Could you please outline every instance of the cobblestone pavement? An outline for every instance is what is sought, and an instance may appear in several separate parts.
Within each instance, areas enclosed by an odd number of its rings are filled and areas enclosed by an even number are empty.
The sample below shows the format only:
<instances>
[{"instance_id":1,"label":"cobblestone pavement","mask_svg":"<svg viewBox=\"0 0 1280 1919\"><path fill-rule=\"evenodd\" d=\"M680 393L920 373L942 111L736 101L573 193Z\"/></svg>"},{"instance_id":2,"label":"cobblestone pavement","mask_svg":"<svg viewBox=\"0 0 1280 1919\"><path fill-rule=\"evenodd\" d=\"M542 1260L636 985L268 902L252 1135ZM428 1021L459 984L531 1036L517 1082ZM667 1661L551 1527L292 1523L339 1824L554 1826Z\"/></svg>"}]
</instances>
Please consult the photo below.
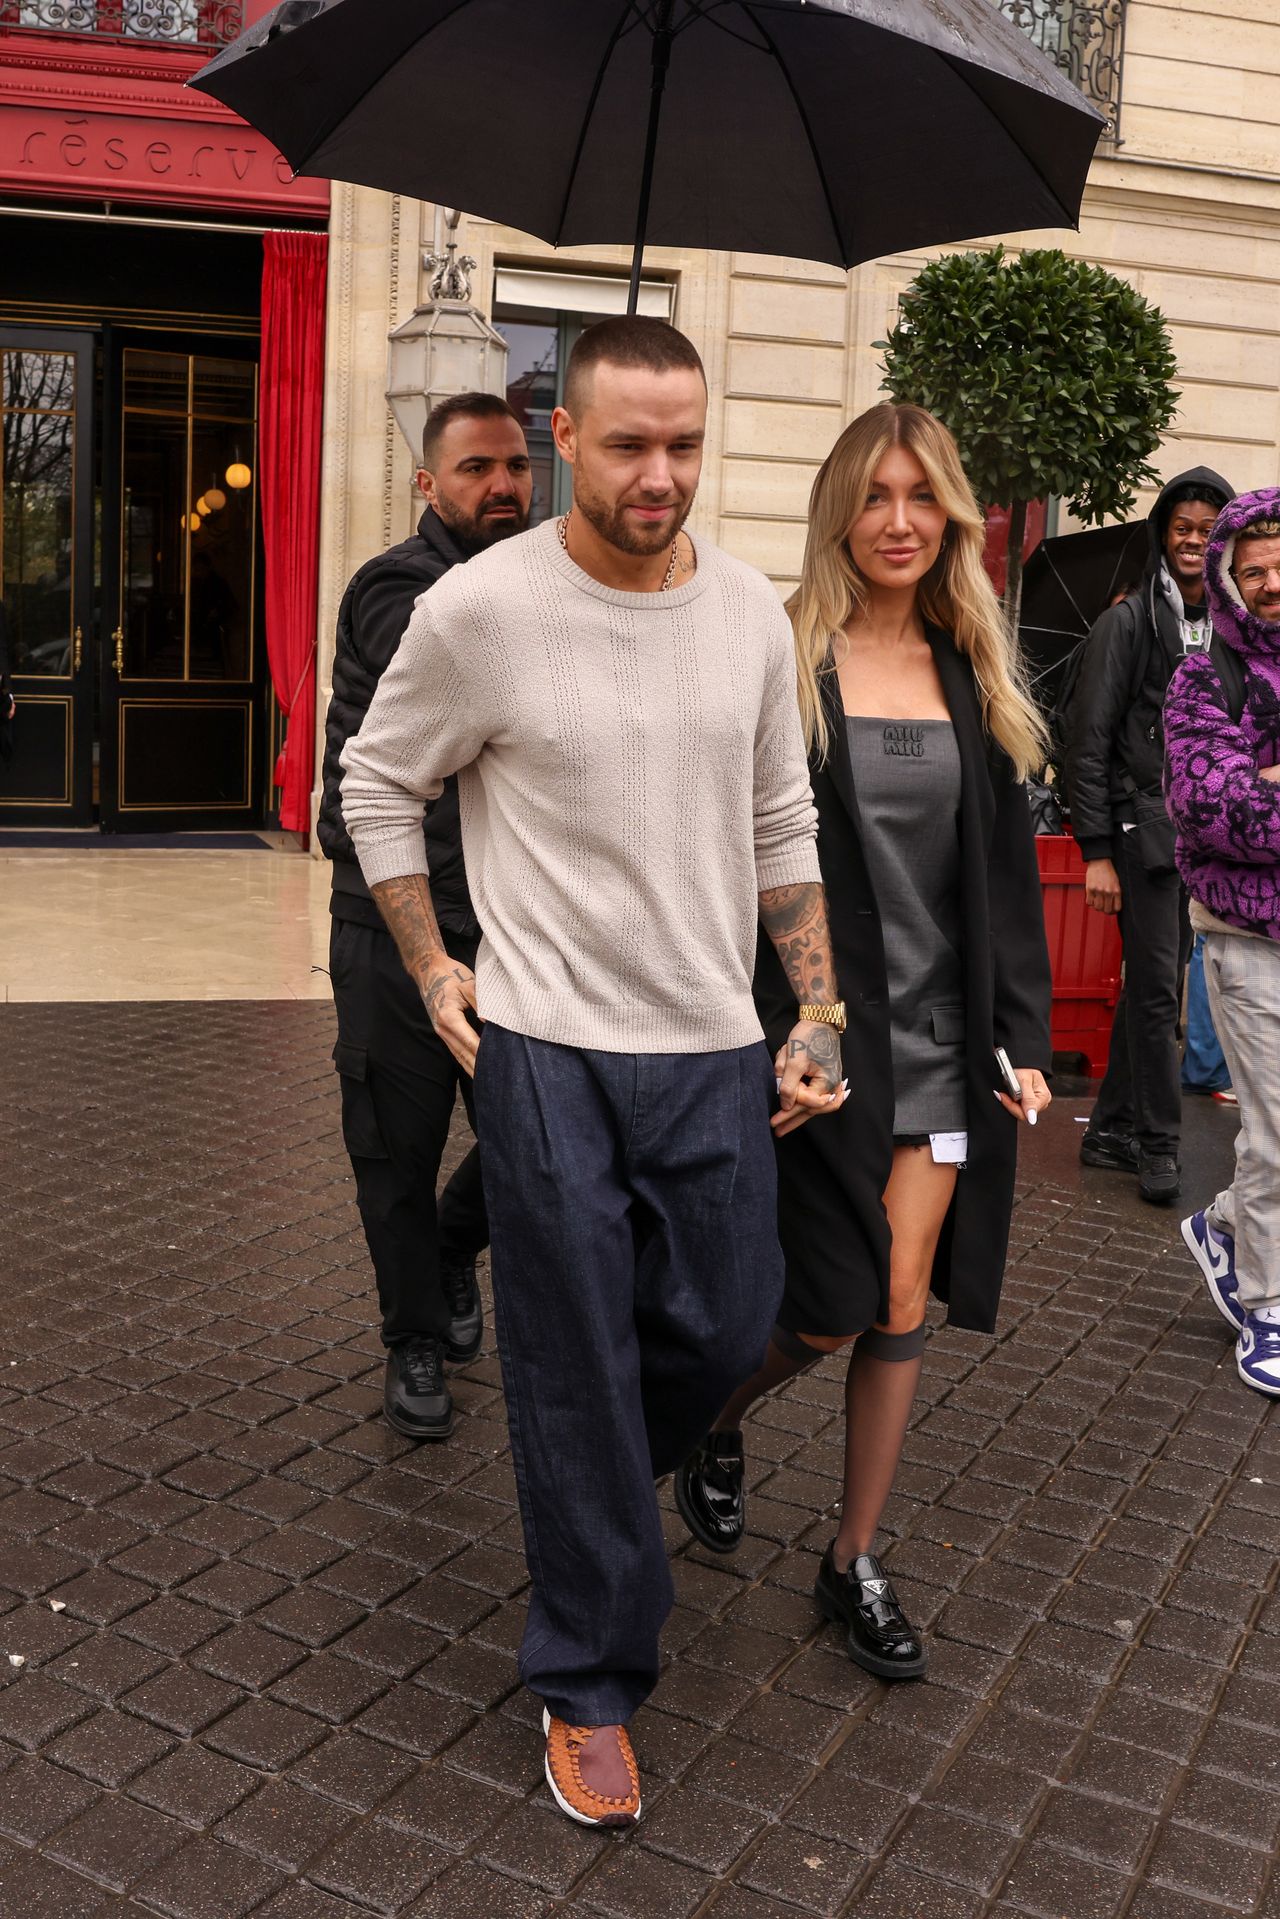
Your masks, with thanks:
<instances>
[{"instance_id":1,"label":"cobblestone pavement","mask_svg":"<svg viewBox=\"0 0 1280 1919\"><path fill-rule=\"evenodd\" d=\"M858 1673L808 1596L838 1486L841 1383L831 1362L763 1406L750 1425L751 1533L735 1560L710 1562L670 1519L678 1593L660 1689L635 1724L651 1810L636 1835L604 1838L572 1827L548 1809L533 1701L514 1684L524 1574L493 1347L454 1380L464 1417L449 1445L413 1447L382 1424L367 1269L339 1136L329 1008L273 1004L8 1006L0 1011L5 1152L0 1357L0 1919L103 1919L129 1911L203 1919L341 1919L362 1911L424 1919L530 1919L570 1912L626 1919L776 1919L856 1913L859 1919L1220 1919L1224 1912L1280 1917L1280 1603L1274 1595L1280 1508L1280 1425L1224 1364L1228 1342L1166 1217L1137 1213L1112 1182L1082 1193L1041 1181L1022 1192L1000 1339L937 1332L891 1518L891 1562L911 1610L934 1631L930 1683L889 1690Z\"/></svg>"}]
</instances>

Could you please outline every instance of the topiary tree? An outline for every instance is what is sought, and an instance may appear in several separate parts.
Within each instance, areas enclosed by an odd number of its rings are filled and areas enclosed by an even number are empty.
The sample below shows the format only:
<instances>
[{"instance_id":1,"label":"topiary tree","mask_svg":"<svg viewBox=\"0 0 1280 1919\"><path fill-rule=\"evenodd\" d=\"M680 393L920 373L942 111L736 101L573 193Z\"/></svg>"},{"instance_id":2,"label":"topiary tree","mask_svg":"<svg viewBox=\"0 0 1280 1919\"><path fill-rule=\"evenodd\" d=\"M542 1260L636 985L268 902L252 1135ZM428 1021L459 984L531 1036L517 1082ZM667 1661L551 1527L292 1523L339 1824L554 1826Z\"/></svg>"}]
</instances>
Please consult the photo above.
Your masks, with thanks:
<instances>
[{"instance_id":1,"label":"topiary tree","mask_svg":"<svg viewBox=\"0 0 1280 1919\"><path fill-rule=\"evenodd\" d=\"M951 428L976 495L984 506L1009 505L1011 511L1005 611L1016 631L1021 596L1022 552L1027 503L1051 494L1067 498L1073 513L1088 525L1128 515L1138 487L1160 479L1149 460L1177 411L1176 363L1163 315L1116 275L1054 249L1035 249L1009 259L999 246L988 251L951 254L926 266L903 296L900 317L883 348L885 384L893 400L925 406Z\"/></svg>"}]
</instances>

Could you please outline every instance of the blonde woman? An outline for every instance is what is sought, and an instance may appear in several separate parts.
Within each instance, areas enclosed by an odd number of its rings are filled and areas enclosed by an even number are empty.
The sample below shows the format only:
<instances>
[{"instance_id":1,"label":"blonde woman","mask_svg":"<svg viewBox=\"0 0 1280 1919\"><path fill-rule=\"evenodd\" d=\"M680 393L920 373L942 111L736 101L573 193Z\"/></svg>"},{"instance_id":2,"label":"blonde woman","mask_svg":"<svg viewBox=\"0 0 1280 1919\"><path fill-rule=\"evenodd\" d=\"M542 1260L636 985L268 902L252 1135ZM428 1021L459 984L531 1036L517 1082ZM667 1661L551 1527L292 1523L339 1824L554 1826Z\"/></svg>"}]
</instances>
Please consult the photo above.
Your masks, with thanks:
<instances>
[{"instance_id":1,"label":"blonde woman","mask_svg":"<svg viewBox=\"0 0 1280 1919\"><path fill-rule=\"evenodd\" d=\"M694 1535L711 1550L732 1552L745 1530L742 1418L756 1399L829 1351L848 1348L844 1488L840 1524L817 1573L816 1597L823 1614L846 1627L849 1656L885 1679L921 1677L928 1657L875 1554L876 1534L896 1473L920 1376L929 1290L947 1304L949 1324L989 1333L995 1320L1006 1253L1016 1165L1016 1127L1048 1107L1050 977L1025 777L1044 755L1042 735L982 562L983 523L950 433L924 409L883 404L865 413L842 434L815 480L801 584L788 606L795 635L799 700L807 739L838 977L849 1008L843 1058L851 1091L840 1112L819 1128L775 1118L786 1293L764 1366L735 1396L676 1478L677 1505ZM755 999L771 1048L785 1042L793 999L768 941L760 942ZM1021 1097L1003 1092L996 1046L1015 1068Z\"/></svg>"}]
</instances>

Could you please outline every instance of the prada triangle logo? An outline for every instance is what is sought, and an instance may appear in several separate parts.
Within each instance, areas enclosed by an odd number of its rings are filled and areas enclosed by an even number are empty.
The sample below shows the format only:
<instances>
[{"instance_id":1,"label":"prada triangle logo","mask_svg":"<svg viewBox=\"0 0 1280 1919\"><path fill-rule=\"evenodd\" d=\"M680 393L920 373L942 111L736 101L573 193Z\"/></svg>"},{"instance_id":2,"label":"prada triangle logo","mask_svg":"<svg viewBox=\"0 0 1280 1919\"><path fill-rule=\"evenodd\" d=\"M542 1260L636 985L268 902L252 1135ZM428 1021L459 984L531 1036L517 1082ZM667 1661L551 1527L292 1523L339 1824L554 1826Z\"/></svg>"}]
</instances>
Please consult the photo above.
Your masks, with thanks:
<instances>
[{"instance_id":1,"label":"prada triangle logo","mask_svg":"<svg viewBox=\"0 0 1280 1919\"><path fill-rule=\"evenodd\" d=\"M867 1579L861 1582L867 1591L878 1597L883 1596L888 1583L886 1579Z\"/></svg>"}]
</instances>

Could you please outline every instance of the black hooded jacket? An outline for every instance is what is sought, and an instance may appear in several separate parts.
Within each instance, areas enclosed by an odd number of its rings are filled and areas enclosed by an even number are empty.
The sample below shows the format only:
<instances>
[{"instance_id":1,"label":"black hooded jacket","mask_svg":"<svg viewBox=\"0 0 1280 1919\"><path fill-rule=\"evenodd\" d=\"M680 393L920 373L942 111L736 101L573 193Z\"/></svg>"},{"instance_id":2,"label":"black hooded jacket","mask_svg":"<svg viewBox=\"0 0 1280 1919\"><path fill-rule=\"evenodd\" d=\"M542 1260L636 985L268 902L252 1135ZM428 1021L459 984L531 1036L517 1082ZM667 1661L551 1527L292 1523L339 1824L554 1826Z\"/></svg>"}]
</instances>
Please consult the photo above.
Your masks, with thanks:
<instances>
[{"instance_id":1,"label":"black hooded jacket","mask_svg":"<svg viewBox=\"0 0 1280 1919\"><path fill-rule=\"evenodd\" d=\"M318 835L323 852L332 863L331 913L382 930L384 923L365 883L340 810L341 754L348 740L358 732L379 680L398 648L418 597L453 567L470 557L432 508L426 508L415 535L361 566L347 587L338 612L332 695L327 715ZM442 931L471 941L480 932L471 907L462 851L456 779L449 778L440 799L427 808L424 830L433 905Z\"/></svg>"},{"instance_id":2,"label":"black hooded jacket","mask_svg":"<svg viewBox=\"0 0 1280 1919\"><path fill-rule=\"evenodd\" d=\"M1144 794L1160 794L1163 774L1163 706L1170 679L1185 652L1177 615L1161 588L1165 536L1176 490L1192 485L1218 493L1223 506L1234 496L1234 488L1217 472L1200 466L1178 474L1162 489L1148 518L1149 553L1141 585L1120 604L1104 611L1090 632L1071 705L1066 755L1072 829L1085 860L1111 858L1119 825L1133 822L1131 786Z\"/></svg>"}]
</instances>

